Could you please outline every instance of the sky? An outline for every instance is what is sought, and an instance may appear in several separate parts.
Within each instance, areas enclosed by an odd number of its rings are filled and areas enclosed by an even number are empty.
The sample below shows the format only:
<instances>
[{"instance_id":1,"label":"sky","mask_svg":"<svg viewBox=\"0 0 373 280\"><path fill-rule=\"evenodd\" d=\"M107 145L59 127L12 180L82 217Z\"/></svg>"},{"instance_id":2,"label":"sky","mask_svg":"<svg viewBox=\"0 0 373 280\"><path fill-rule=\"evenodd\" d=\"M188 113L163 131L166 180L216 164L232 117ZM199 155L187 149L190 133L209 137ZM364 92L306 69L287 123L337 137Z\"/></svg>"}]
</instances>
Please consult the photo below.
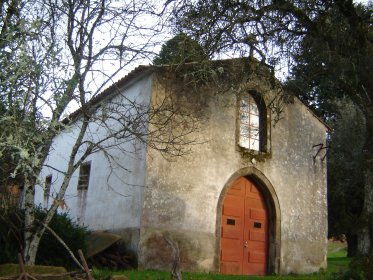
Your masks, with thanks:
<instances>
[{"instance_id":1,"label":"sky","mask_svg":"<svg viewBox=\"0 0 373 280\"><path fill-rule=\"evenodd\" d=\"M149 55L149 56L142 59L137 60L127 65L119 72L115 76L103 89L107 88L109 86L117 81L126 75L135 68L140 65L146 65L151 64L153 56ZM159 33L155 39L159 43L155 43L152 50L154 54L159 53L162 43L166 41L172 37L172 34L165 29L165 30ZM118 67L118 64L113 60L102 65L102 66L108 74ZM139 24L143 24L151 26L154 24L154 20L150 17L145 17L138 19ZM287 75L288 70L283 68L281 69L277 69L277 75L280 80L283 80ZM105 77L100 76L92 77L92 86L102 83ZM66 115L76 110L80 106L77 104L72 104L66 112ZM223 59L231 57L233 55L226 54L222 54L215 58L219 59ZM354 3L358 3L367 4L373 0L354 0ZM141 42L141 38L139 35L138 40L134 36L132 39L134 43L137 40ZM152 28L148 30L151 32Z\"/></svg>"},{"instance_id":2,"label":"sky","mask_svg":"<svg viewBox=\"0 0 373 280\"><path fill-rule=\"evenodd\" d=\"M355 3L359 3L366 4L370 2L368 1L373 2L371 0L356 0L352 1Z\"/></svg>"}]
</instances>

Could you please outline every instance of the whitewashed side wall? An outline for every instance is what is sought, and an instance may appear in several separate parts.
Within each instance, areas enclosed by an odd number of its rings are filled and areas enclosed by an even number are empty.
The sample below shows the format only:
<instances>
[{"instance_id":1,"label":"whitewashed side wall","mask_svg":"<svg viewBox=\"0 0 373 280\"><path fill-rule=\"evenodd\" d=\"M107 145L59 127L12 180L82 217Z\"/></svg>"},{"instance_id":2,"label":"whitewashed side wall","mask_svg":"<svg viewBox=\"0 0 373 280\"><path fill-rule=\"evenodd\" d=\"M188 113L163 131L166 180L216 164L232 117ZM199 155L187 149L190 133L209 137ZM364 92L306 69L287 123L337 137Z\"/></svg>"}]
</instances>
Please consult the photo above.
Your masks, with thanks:
<instances>
[{"instance_id":1,"label":"whitewashed side wall","mask_svg":"<svg viewBox=\"0 0 373 280\"><path fill-rule=\"evenodd\" d=\"M81 212L78 208L78 192L77 188L79 173L79 169L74 173L65 196L64 207L58 210L69 213L72 218L94 230L120 230L128 228L139 228L143 201L143 193L146 147L139 141L131 140L107 151L113 156L115 162L109 162L103 152L98 152L89 156L85 162L91 162L91 169L86 201L86 207L83 216L79 217ZM64 176L59 170L63 172L67 169L67 162L73 145L78 134L81 122L77 121L55 138L52 148L40 176L40 185L36 187L36 204L44 206L44 183L47 176L52 174L52 182L49 200L50 205L63 180ZM148 106L150 98L151 76L147 75L121 90L123 95L118 95L103 102L122 102L124 107L130 100ZM85 139L100 139L105 136L105 129L93 122L89 127L89 133L86 134ZM98 115L101 110L105 105L98 109Z\"/></svg>"}]
</instances>

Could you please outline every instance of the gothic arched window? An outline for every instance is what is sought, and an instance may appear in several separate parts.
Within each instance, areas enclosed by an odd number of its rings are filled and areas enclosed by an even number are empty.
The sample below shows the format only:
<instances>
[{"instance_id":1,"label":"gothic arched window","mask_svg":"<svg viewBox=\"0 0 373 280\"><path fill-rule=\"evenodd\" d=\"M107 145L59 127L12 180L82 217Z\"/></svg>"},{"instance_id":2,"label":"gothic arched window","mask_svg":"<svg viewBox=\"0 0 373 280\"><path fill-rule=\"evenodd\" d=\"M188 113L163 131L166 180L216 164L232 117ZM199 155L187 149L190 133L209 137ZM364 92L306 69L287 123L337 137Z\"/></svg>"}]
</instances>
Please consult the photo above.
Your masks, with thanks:
<instances>
[{"instance_id":1,"label":"gothic arched window","mask_svg":"<svg viewBox=\"0 0 373 280\"><path fill-rule=\"evenodd\" d=\"M267 131L266 118L266 110L263 99L255 98L252 94L248 93L241 97L239 105L239 139L238 144L243 148L244 148L256 151L266 151L266 135Z\"/></svg>"}]
</instances>

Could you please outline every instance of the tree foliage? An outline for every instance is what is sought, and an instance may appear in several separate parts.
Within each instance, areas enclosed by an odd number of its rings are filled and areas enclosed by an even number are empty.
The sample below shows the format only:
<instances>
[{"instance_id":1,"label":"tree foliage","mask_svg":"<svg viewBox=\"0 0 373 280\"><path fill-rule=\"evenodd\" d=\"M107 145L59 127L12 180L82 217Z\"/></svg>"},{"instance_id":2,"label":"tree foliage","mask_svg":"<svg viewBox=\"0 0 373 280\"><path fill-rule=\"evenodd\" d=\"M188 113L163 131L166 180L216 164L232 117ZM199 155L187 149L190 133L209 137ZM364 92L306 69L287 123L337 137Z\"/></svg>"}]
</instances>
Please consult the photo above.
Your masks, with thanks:
<instances>
[{"instance_id":1,"label":"tree foliage","mask_svg":"<svg viewBox=\"0 0 373 280\"><path fill-rule=\"evenodd\" d=\"M319 34L308 34L304 37L299 49L293 56L296 64L292 69L291 76L288 85L303 101L314 109L321 117L328 118L328 112L333 112L333 108L334 104L329 104L331 100L345 96L349 96L359 107L364 107L363 102L367 97L373 87L371 79L373 60L372 55L372 42L373 30L369 23L372 10L367 7L359 6L355 6L355 13L361 21L359 30L354 29L349 20L340 10L338 6L334 6L314 20L319 28ZM360 31L360 35L356 35L356 31Z\"/></svg>"},{"instance_id":2,"label":"tree foliage","mask_svg":"<svg viewBox=\"0 0 373 280\"><path fill-rule=\"evenodd\" d=\"M205 53L203 49L196 40L194 40L187 35L183 33L179 33L162 45L160 53L153 59L153 64L157 65L166 64L180 64L190 62L199 62L207 58Z\"/></svg>"},{"instance_id":3,"label":"tree foliage","mask_svg":"<svg viewBox=\"0 0 373 280\"><path fill-rule=\"evenodd\" d=\"M364 221L361 217L364 198L363 161L363 154L362 150L364 143L366 133L365 121L364 116L359 108L350 100L346 97L334 100L332 110L328 110L328 114L333 113L333 117L328 123L334 128L330 133L329 146L329 150L327 166L328 174L328 233L330 237L339 237L346 236L348 244L348 255L352 257L357 254L357 237L360 231L364 226Z\"/></svg>"},{"instance_id":4,"label":"tree foliage","mask_svg":"<svg viewBox=\"0 0 373 280\"><path fill-rule=\"evenodd\" d=\"M327 40L311 34L304 37L300 49L294 57L296 64L292 69L292 77L287 81L287 86L320 116L330 123L333 128L329 144L331 148L328 161L328 183L329 235L338 236L345 233L349 245L348 250L349 255L355 255L358 251L358 236L367 223L367 218L363 212L364 196L364 144L367 136L366 118L361 111L367 104L362 104L361 95L367 90L372 88L371 80L373 60L371 54L373 49L370 42L366 48L357 42L351 26L337 6L332 8L323 15L316 19L323 34L328 34ZM369 20L370 9L362 6L356 6L356 13ZM370 37L373 33L369 25L365 25L363 36ZM369 112L369 108L365 108L365 113Z\"/></svg>"}]
</instances>

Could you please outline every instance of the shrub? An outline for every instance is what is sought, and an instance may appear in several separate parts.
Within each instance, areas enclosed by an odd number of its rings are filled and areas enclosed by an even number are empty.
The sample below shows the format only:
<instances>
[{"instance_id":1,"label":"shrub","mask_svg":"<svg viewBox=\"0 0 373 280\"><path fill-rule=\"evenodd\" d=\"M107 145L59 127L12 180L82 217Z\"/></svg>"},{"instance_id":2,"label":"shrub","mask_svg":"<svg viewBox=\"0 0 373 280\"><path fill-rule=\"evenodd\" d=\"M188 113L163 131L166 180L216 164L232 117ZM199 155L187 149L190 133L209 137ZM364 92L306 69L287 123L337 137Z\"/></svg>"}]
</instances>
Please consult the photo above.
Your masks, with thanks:
<instances>
[{"instance_id":1,"label":"shrub","mask_svg":"<svg viewBox=\"0 0 373 280\"><path fill-rule=\"evenodd\" d=\"M0 210L0 263L17 262L17 253L22 251L23 244L24 212L17 208L13 208L6 211ZM49 226L67 245L76 256L78 249L82 249L84 253L86 247L85 241L89 232L86 228L79 225L70 219L67 213L62 214L57 213L52 220ZM40 242L36 260L36 263L42 265L48 265L63 266L70 269L76 267L76 265L67 251L53 235L46 230ZM40 220L45 216L45 212L40 207L34 210L36 218Z\"/></svg>"},{"instance_id":2,"label":"shrub","mask_svg":"<svg viewBox=\"0 0 373 280\"><path fill-rule=\"evenodd\" d=\"M358 256L353 258L350 264L351 271L352 270L358 272L362 272L364 276L365 276L367 280L373 280L373 255L369 256Z\"/></svg>"},{"instance_id":3,"label":"shrub","mask_svg":"<svg viewBox=\"0 0 373 280\"><path fill-rule=\"evenodd\" d=\"M333 280L364 280L366 279L363 274L362 272L352 271L354 270L349 270L344 272L338 273L334 273L331 278Z\"/></svg>"},{"instance_id":4,"label":"shrub","mask_svg":"<svg viewBox=\"0 0 373 280\"><path fill-rule=\"evenodd\" d=\"M0 208L0 263L13 263L17 262L17 253L22 251L23 245L23 221L23 213L18 210L18 209L14 207L12 208Z\"/></svg>"},{"instance_id":5,"label":"shrub","mask_svg":"<svg viewBox=\"0 0 373 280\"><path fill-rule=\"evenodd\" d=\"M349 266L349 270L343 273L334 274L332 278L334 280L373 280L373 257L365 256L357 256L352 259Z\"/></svg>"},{"instance_id":6,"label":"shrub","mask_svg":"<svg viewBox=\"0 0 373 280\"><path fill-rule=\"evenodd\" d=\"M79 249L86 251L86 239L89 232L86 227L82 227L71 219L67 213L59 214L61 213L55 215L48 227L54 230L60 238L65 242L70 249L76 256ZM77 266L66 250L62 245L50 232L46 230L41 240L36 260L37 264L61 266L68 268L73 268ZM45 215L45 213L39 209L36 212L36 216L40 221Z\"/></svg>"}]
</instances>

